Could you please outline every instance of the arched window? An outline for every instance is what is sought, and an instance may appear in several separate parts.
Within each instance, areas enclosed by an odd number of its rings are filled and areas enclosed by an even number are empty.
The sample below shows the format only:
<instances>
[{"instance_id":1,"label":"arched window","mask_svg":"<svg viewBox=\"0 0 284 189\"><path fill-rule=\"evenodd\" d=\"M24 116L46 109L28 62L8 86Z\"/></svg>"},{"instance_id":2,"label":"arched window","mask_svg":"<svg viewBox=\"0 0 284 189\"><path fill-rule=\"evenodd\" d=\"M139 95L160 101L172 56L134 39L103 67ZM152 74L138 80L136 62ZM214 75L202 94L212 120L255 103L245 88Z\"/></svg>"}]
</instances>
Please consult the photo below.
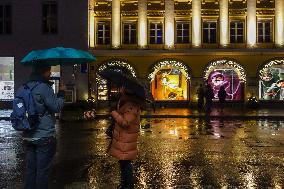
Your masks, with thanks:
<instances>
[{"instance_id":1,"label":"arched window","mask_svg":"<svg viewBox=\"0 0 284 189\"><path fill-rule=\"evenodd\" d=\"M99 67L96 75L97 89L97 96L98 100L108 100L118 92L117 87L113 85L110 86L107 82L107 81L101 78L98 73L99 73L105 70L115 70L124 74L129 75L133 77L136 77L136 73L133 67L127 62L123 60L115 59L114 60L110 60L105 62Z\"/></svg>"},{"instance_id":2,"label":"arched window","mask_svg":"<svg viewBox=\"0 0 284 189\"><path fill-rule=\"evenodd\" d=\"M151 71L148 78L149 78L151 87L151 92L153 96L154 100L166 101L181 100L189 100L189 83L190 77L188 73L188 69L186 65L182 62L174 59L166 59L160 61L155 64Z\"/></svg>"},{"instance_id":3,"label":"arched window","mask_svg":"<svg viewBox=\"0 0 284 189\"><path fill-rule=\"evenodd\" d=\"M280 100L284 100L284 59L278 59L276 60L272 60L265 64L259 71L259 99L262 100L276 100L276 101Z\"/></svg>"},{"instance_id":4,"label":"arched window","mask_svg":"<svg viewBox=\"0 0 284 189\"><path fill-rule=\"evenodd\" d=\"M226 99L229 100L234 101L238 101L243 100L244 96L244 83L246 80L246 75L244 70L242 66L232 60L222 59L224 60L218 60L210 63L208 67L206 69L204 78L209 85L213 88L214 95L214 99L218 99L218 93L221 87L224 87L227 93L227 95Z\"/></svg>"}]
</instances>

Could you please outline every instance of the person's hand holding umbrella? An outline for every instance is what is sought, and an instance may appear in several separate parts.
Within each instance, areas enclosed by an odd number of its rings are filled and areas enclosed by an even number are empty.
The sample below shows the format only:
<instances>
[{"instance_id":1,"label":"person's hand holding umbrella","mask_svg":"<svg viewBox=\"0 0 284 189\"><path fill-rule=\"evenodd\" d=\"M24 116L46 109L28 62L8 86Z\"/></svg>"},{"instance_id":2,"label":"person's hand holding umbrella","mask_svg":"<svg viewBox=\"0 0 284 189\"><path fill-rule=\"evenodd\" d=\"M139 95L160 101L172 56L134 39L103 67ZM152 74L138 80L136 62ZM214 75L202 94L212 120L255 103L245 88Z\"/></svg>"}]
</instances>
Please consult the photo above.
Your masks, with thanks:
<instances>
[{"instance_id":1,"label":"person's hand holding umbrella","mask_svg":"<svg viewBox=\"0 0 284 189\"><path fill-rule=\"evenodd\" d=\"M66 85L62 82L64 81L60 81L59 90L61 91L65 91L66 89Z\"/></svg>"}]
</instances>

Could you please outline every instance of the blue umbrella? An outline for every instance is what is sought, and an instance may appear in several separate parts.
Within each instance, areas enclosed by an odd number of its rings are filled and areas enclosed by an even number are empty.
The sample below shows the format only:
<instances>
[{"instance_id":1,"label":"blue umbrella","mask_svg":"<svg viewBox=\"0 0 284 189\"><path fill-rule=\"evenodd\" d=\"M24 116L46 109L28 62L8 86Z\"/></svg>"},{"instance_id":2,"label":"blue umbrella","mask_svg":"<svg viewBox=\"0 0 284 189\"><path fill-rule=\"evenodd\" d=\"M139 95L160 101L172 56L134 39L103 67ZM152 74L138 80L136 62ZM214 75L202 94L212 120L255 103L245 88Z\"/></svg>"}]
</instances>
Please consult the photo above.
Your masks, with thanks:
<instances>
[{"instance_id":1,"label":"blue umbrella","mask_svg":"<svg viewBox=\"0 0 284 189\"><path fill-rule=\"evenodd\" d=\"M88 52L71 48L57 47L55 48L46 49L42 50L38 50L32 51L23 58L20 63L24 65L32 65L30 66L44 65L48 66L63 65L83 64L96 61L96 58Z\"/></svg>"}]
</instances>

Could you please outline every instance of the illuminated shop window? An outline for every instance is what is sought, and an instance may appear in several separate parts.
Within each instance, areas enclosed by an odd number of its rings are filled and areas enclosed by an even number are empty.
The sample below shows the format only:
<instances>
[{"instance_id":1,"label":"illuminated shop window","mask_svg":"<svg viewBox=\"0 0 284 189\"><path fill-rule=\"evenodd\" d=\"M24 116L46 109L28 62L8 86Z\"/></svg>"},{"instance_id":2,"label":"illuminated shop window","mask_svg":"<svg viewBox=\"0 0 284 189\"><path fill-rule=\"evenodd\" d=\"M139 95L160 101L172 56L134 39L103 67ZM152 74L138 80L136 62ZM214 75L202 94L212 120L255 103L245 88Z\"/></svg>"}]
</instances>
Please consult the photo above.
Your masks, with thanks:
<instances>
[{"instance_id":1,"label":"illuminated shop window","mask_svg":"<svg viewBox=\"0 0 284 189\"><path fill-rule=\"evenodd\" d=\"M98 87L98 100L109 100L116 97L118 93L118 87L117 87L114 85L101 78L99 78ZM131 75L131 73L129 71L122 67L112 66L114 67L108 67L107 70L113 70L117 72L121 72L123 74L127 75Z\"/></svg>"},{"instance_id":2,"label":"illuminated shop window","mask_svg":"<svg viewBox=\"0 0 284 189\"><path fill-rule=\"evenodd\" d=\"M0 101L9 101L13 100L14 96L14 58L12 57L0 57Z\"/></svg>"},{"instance_id":3,"label":"illuminated shop window","mask_svg":"<svg viewBox=\"0 0 284 189\"><path fill-rule=\"evenodd\" d=\"M176 42L179 44L185 43L189 43L190 41L190 27L189 22L177 22L176 25Z\"/></svg>"},{"instance_id":4,"label":"illuminated shop window","mask_svg":"<svg viewBox=\"0 0 284 189\"><path fill-rule=\"evenodd\" d=\"M123 31L123 43L126 44L136 44L136 30L137 32L136 28L136 26L137 28L136 23L124 23L123 28L124 28Z\"/></svg>"},{"instance_id":5,"label":"illuminated shop window","mask_svg":"<svg viewBox=\"0 0 284 189\"><path fill-rule=\"evenodd\" d=\"M265 65L260 71L259 76L260 80L259 81L259 96L260 100L274 100L279 101L279 100L283 101L284 99L284 60L274 60Z\"/></svg>"},{"instance_id":6,"label":"illuminated shop window","mask_svg":"<svg viewBox=\"0 0 284 189\"><path fill-rule=\"evenodd\" d=\"M258 38L258 43L267 43L272 42L272 21L270 20L260 20L262 21L258 21L258 36L257 40Z\"/></svg>"},{"instance_id":7,"label":"illuminated shop window","mask_svg":"<svg viewBox=\"0 0 284 189\"><path fill-rule=\"evenodd\" d=\"M230 43L243 43L244 41L244 22L238 21L233 21L231 22L230 23Z\"/></svg>"},{"instance_id":8,"label":"illuminated shop window","mask_svg":"<svg viewBox=\"0 0 284 189\"><path fill-rule=\"evenodd\" d=\"M110 23L108 22L98 22L97 25L97 44L102 45L106 45L110 44Z\"/></svg>"},{"instance_id":9,"label":"illuminated shop window","mask_svg":"<svg viewBox=\"0 0 284 189\"><path fill-rule=\"evenodd\" d=\"M189 82L188 69L180 62L173 60L165 60L160 62L153 68L153 72L149 75L149 79L151 80L151 91L154 99L159 101L188 100L189 100Z\"/></svg>"},{"instance_id":10,"label":"illuminated shop window","mask_svg":"<svg viewBox=\"0 0 284 189\"><path fill-rule=\"evenodd\" d=\"M226 99L232 101L238 101L243 100L244 92L244 84L246 77L244 70L241 66L233 61L225 60L220 60L212 63L208 66L205 72L205 79L209 85L213 88L214 95L214 99L218 101L218 92L222 86L223 87L224 87L227 93L227 95Z\"/></svg>"},{"instance_id":11,"label":"illuminated shop window","mask_svg":"<svg viewBox=\"0 0 284 189\"><path fill-rule=\"evenodd\" d=\"M98 100L108 100L108 90L107 81L103 79L101 79L100 82L99 81L97 88L98 86Z\"/></svg>"},{"instance_id":12,"label":"illuminated shop window","mask_svg":"<svg viewBox=\"0 0 284 189\"><path fill-rule=\"evenodd\" d=\"M99 74L96 74L97 90L97 96L98 100L110 100L108 99L114 97L117 95L118 89L115 85L109 83L105 80L100 77ZM101 72L105 70L112 70L123 73L123 74L128 75L132 77L136 77L136 74L133 67L128 64L128 63L121 60L112 60L108 62L107 62L99 67L97 72Z\"/></svg>"},{"instance_id":13,"label":"illuminated shop window","mask_svg":"<svg viewBox=\"0 0 284 189\"><path fill-rule=\"evenodd\" d=\"M54 83L53 84L52 87L55 94L57 94L59 90L60 80L60 65L56 65L58 66L52 66L51 69L50 81Z\"/></svg>"},{"instance_id":14,"label":"illuminated shop window","mask_svg":"<svg viewBox=\"0 0 284 189\"><path fill-rule=\"evenodd\" d=\"M163 23L159 22L153 22L151 23L150 24L150 44L162 44L163 42Z\"/></svg>"},{"instance_id":15,"label":"illuminated shop window","mask_svg":"<svg viewBox=\"0 0 284 189\"><path fill-rule=\"evenodd\" d=\"M203 43L216 43L217 41L217 23L212 21L206 21L204 22L203 23Z\"/></svg>"}]
</instances>

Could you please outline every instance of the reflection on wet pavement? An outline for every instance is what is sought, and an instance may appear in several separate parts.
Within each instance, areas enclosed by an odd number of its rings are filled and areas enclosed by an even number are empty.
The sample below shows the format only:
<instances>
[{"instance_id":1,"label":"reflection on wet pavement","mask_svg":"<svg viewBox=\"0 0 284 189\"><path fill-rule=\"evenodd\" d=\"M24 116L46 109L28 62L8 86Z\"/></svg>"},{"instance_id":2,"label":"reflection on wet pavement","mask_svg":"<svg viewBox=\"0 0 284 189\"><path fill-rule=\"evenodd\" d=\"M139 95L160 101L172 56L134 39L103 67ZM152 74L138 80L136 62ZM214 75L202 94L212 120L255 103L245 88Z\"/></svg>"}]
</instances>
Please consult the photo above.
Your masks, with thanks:
<instances>
[{"instance_id":1,"label":"reflection on wet pavement","mask_svg":"<svg viewBox=\"0 0 284 189\"><path fill-rule=\"evenodd\" d=\"M0 118L3 117L10 117L10 115L12 112L12 110L8 109L6 110L0 109Z\"/></svg>"},{"instance_id":2,"label":"reflection on wet pavement","mask_svg":"<svg viewBox=\"0 0 284 189\"><path fill-rule=\"evenodd\" d=\"M18 182L22 182L23 158L23 154L24 152L22 146L21 135L15 131L13 129L9 122L5 121L0 121L0 188L2 188L6 185L13 185L14 181Z\"/></svg>"},{"instance_id":3,"label":"reflection on wet pavement","mask_svg":"<svg viewBox=\"0 0 284 189\"><path fill-rule=\"evenodd\" d=\"M278 121L251 121L229 120L175 119L143 119L141 123L141 131L139 141L139 157L134 163L136 183L137 188L245 188L284 188L284 122ZM67 185L79 188L116 188L119 182L119 173L117 161L105 153L110 141L106 138L105 131L109 123L108 120L101 119L94 122L59 123L57 127L58 145L51 181L51 188L63 188ZM14 182L21 183L23 175L23 151L19 134L13 131L7 122L1 121L0 126L0 173L5 176L0 178L0 188L7 186L14 186Z\"/></svg>"}]
</instances>

